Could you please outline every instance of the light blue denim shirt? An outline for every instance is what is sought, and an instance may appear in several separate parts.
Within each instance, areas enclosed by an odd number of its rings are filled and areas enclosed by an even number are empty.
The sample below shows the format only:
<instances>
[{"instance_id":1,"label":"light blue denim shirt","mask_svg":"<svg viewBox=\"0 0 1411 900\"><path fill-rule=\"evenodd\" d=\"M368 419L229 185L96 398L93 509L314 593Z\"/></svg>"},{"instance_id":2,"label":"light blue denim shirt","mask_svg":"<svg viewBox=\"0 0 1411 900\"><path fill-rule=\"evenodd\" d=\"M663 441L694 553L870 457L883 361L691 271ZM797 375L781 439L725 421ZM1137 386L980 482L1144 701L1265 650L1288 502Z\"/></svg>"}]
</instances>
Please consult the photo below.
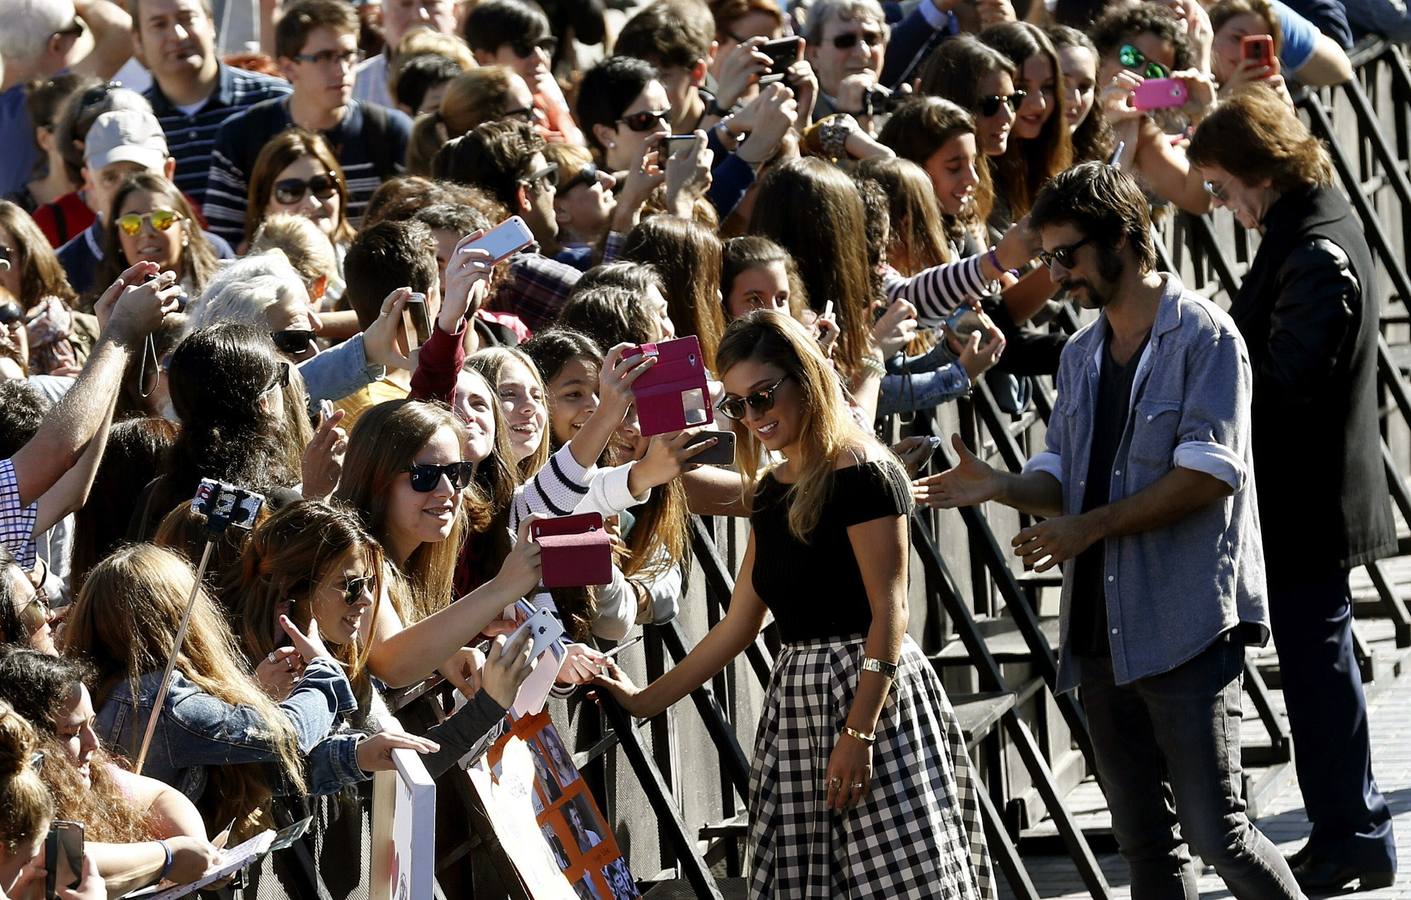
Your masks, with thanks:
<instances>
[{"instance_id":1,"label":"light blue denim shirt","mask_svg":"<svg viewBox=\"0 0 1411 900\"><path fill-rule=\"evenodd\" d=\"M271 762L276 758L264 720L251 707L231 705L209 694L175 670L142 773L175 787L194 800L204 792L208 766ZM355 772L355 738L328 734L338 719L357 709L357 703L348 680L333 662L319 657L308 664L301 679L279 707L292 725L300 751L313 757L310 762L312 781L325 793L357 778L349 771L350 759ZM95 729L105 742L136 760L162 674L154 671L140 678L136 703L126 680L119 683L97 712Z\"/></svg>"},{"instance_id":2,"label":"light blue denim shirt","mask_svg":"<svg viewBox=\"0 0 1411 900\"><path fill-rule=\"evenodd\" d=\"M1118 684L1165 672L1196 656L1224 632L1243 622L1257 624L1267 640L1269 623L1265 602L1265 576L1253 473L1250 431L1252 372L1245 344L1230 317L1213 303L1186 291L1176 275L1163 274L1164 289L1150 338L1135 375L1126 427L1114 461L1109 497L1114 502L1142 491L1177 466L1203 472L1228 483L1235 493L1164 528L1105 541L1103 578L1114 676ZM1063 484L1063 515L1080 514L1088 475L1097 390L1108 326L1105 315L1073 336L1062 353L1046 449L1029 461L1024 470L1046 472ZM1066 562L1060 614L1061 639L1058 690L1076 689L1081 676L1079 659L1069 651L1073 560Z\"/></svg>"}]
</instances>

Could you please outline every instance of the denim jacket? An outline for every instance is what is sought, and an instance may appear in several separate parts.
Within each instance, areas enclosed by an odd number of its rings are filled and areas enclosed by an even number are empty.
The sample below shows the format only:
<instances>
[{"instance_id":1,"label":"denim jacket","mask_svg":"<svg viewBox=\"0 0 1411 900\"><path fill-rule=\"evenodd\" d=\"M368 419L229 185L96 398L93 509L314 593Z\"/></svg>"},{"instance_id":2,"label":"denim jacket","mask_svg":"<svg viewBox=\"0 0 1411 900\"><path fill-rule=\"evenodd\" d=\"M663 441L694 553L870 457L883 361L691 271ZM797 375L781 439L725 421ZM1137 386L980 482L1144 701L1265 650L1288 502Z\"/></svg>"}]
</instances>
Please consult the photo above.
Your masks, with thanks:
<instances>
[{"instance_id":1,"label":"denim jacket","mask_svg":"<svg viewBox=\"0 0 1411 900\"><path fill-rule=\"evenodd\" d=\"M1135 375L1126 428L1114 461L1109 494L1112 503L1142 491L1177 466L1203 472L1228 483L1235 493L1165 528L1106 540L1104 562L1105 598L1114 675L1118 684L1165 672L1196 656L1220 635L1240 623L1255 623L1267 640L1269 623L1250 439L1251 368L1245 343L1228 315L1211 302L1186 291L1175 274L1164 274L1164 289L1151 334ZM1057 381L1057 397L1043 452L1030 459L1024 471L1043 471L1062 483L1064 515L1080 514L1089 465L1097 388L1108 326L1105 315L1073 336L1063 351ZM1058 687L1062 692L1079 686L1080 662L1069 650L1073 560L1064 563L1065 577L1060 613L1061 642Z\"/></svg>"},{"instance_id":2,"label":"denim jacket","mask_svg":"<svg viewBox=\"0 0 1411 900\"><path fill-rule=\"evenodd\" d=\"M205 791L207 766L271 762L274 757L264 722L252 708L232 705L211 696L177 670L172 673L171 682L142 773L176 787L194 801ZM301 679L280 707L292 725L300 752L324 758L311 760L310 789L321 779L325 786L347 774L348 759L357 770L349 740L324 740L336 721L358 708L349 682L334 662L319 657L308 664ZM136 760L162 674L154 671L141 677L135 704L127 680L119 683L97 713L95 728L102 738Z\"/></svg>"},{"instance_id":3,"label":"denim jacket","mask_svg":"<svg viewBox=\"0 0 1411 900\"><path fill-rule=\"evenodd\" d=\"M311 406L316 408L320 400L338 401L360 390L385 375L383 367L367 362L364 344L364 335L360 332L352 338L319 353L299 365L299 373L304 379Z\"/></svg>"}]
</instances>

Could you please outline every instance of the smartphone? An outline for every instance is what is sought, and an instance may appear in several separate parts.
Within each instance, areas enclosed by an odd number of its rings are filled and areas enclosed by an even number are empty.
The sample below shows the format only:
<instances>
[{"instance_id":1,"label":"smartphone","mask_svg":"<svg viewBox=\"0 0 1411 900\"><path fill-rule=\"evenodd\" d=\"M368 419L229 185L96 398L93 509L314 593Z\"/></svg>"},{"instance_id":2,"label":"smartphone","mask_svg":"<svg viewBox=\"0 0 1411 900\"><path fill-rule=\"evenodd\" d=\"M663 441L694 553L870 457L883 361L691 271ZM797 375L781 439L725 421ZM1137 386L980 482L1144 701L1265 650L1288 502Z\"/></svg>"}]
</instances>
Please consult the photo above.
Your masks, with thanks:
<instances>
[{"instance_id":1,"label":"smartphone","mask_svg":"<svg viewBox=\"0 0 1411 900\"><path fill-rule=\"evenodd\" d=\"M785 75L788 68L802 58L804 46L804 38L795 36L770 41L760 46L760 52L770 57L771 63L767 72L761 77L776 76L781 77Z\"/></svg>"},{"instance_id":2,"label":"smartphone","mask_svg":"<svg viewBox=\"0 0 1411 900\"><path fill-rule=\"evenodd\" d=\"M685 145L690 146L694 145L695 139L695 135L691 134L683 135L667 135L662 138L663 147L667 156L673 155Z\"/></svg>"},{"instance_id":3,"label":"smartphone","mask_svg":"<svg viewBox=\"0 0 1411 900\"><path fill-rule=\"evenodd\" d=\"M690 438L685 445L687 449L712 438L717 439L717 443L690 459L688 463L695 464L722 465L726 466L733 465L735 461L736 434L732 431L721 431L707 430L699 433Z\"/></svg>"},{"instance_id":4,"label":"smartphone","mask_svg":"<svg viewBox=\"0 0 1411 900\"><path fill-rule=\"evenodd\" d=\"M960 306L945 319L945 328L960 341L963 346L973 333L986 331L992 324L984 314L968 306Z\"/></svg>"},{"instance_id":5,"label":"smartphone","mask_svg":"<svg viewBox=\"0 0 1411 900\"><path fill-rule=\"evenodd\" d=\"M1180 79L1164 78L1162 79L1146 79L1133 91L1133 106L1140 111L1174 108L1184 106L1188 99L1188 89Z\"/></svg>"},{"instance_id":6,"label":"smartphone","mask_svg":"<svg viewBox=\"0 0 1411 900\"><path fill-rule=\"evenodd\" d=\"M520 216L515 215L500 223L469 245L489 252L496 264L526 246L534 242L533 234Z\"/></svg>"},{"instance_id":7,"label":"smartphone","mask_svg":"<svg viewBox=\"0 0 1411 900\"><path fill-rule=\"evenodd\" d=\"M426 306L426 294L414 291L409 297L404 308L404 321L408 337L409 351L417 349L428 340L431 334L430 322Z\"/></svg>"},{"instance_id":8,"label":"smartphone","mask_svg":"<svg viewBox=\"0 0 1411 900\"><path fill-rule=\"evenodd\" d=\"M55 900L59 888L70 890L77 887L82 877L82 863L84 852L84 826L79 823L59 820L53 822L46 838L45 853L46 881L46 900Z\"/></svg>"},{"instance_id":9,"label":"smartphone","mask_svg":"<svg viewBox=\"0 0 1411 900\"><path fill-rule=\"evenodd\" d=\"M531 636L532 648L530 658L537 658L565 633L563 625L551 611L545 608L538 608L511 634L505 643L510 644L519 638L520 634L527 630Z\"/></svg>"},{"instance_id":10,"label":"smartphone","mask_svg":"<svg viewBox=\"0 0 1411 900\"><path fill-rule=\"evenodd\" d=\"M1272 36L1267 34L1252 34L1241 37L1241 58L1267 68L1273 65L1274 52Z\"/></svg>"}]
</instances>

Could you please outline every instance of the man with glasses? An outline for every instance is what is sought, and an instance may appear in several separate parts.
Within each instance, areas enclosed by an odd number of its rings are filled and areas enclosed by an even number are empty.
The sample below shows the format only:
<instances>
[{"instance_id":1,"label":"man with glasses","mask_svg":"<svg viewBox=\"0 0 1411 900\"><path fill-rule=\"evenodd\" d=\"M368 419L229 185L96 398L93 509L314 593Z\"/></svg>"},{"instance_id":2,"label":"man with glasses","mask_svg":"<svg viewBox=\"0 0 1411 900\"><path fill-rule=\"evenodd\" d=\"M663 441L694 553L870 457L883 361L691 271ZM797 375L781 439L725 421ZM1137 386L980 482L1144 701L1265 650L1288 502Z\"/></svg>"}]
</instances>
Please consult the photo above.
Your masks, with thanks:
<instances>
[{"instance_id":1,"label":"man with glasses","mask_svg":"<svg viewBox=\"0 0 1411 900\"><path fill-rule=\"evenodd\" d=\"M453 34L456 28L458 4L453 0L381 0L381 24L385 47L384 51L363 61L356 69L353 98L359 101L393 108L397 104L390 91L390 56L407 32L417 27L428 28L442 34Z\"/></svg>"},{"instance_id":2,"label":"man with glasses","mask_svg":"<svg viewBox=\"0 0 1411 900\"><path fill-rule=\"evenodd\" d=\"M504 279L485 308L517 315L532 330L537 331L552 325L580 274L578 270L548 258L559 251L559 235L554 205L559 179L558 167L545 159L544 142L531 125L516 119L485 122L464 136L451 141L436 156L436 173L441 177L482 188L526 223L538 244L539 253L524 250L509 257L509 278Z\"/></svg>"},{"instance_id":3,"label":"man with glasses","mask_svg":"<svg viewBox=\"0 0 1411 900\"><path fill-rule=\"evenodd\" d=\"M1263 644L1270 637L1250 437L1252 375L1247 348L1229 315L1157 268L1147 201L1133 178L1102 162L1089 162L1059 174L1042 190L1029 216L1051 275L1084 307L1100 311L1098 321L1072 337L1062 355L1046 449L1015 474L990 468L954 439L962 460L955 469L917 482L918 499L932 506L965 506L995 500L1044 519L1013 538L1014 553L1037 572L1063 564L1058 690L1080 690L1117 843L1130 868L1132 896L1148 900L1183 900L1198 894L1190 850L1215 867L1235 898L1302 898L1289 865L1244 814L1238 728L1245 643Z\"/></svg>"},{"instance_id":4,"label":"man with glasses","mask_svg":"<svg viewBox=\"0 0 1411 900\"><path fill-rule=\"evenodd\" d=\"M132 44L152 75L154 84L144 93L164 131L170 155L175 162L174 184L199 208L204 204L212 146L219 126L254 104L290 93L289 84L279 79L227 66L220 61L209 0L132 0Z\"/></svg>"},{"instance_id":5,"label":"man with glasses","mask_svg":"<svg viewBox=\"0 0 1411 900\"><path fill-rule=\"evenodd\" d=\"M867 95L878 83L882 70L889 34L884 13L876 0L820 0L811 6L805 31L806 55L818 77L819 93L814 106L814 119L841 112L861 117L867 113Z\"/></svg>"},{"instance_id":6,"label":"man with glasses","mask_svg":"<svg viewBox=\"0 0 1411 900\"><path fill-rule=\"evenodd\" d=\"M28 84L43 81L64 70L107 78L113 76L132 55L127 33L130 20L122 8L106 0L9 0L0 6L0 60L0 147L0 198L19 192L32 176L38 152L34 144L34 129L26 105Z\"/></svg>"},{"instance_id":7,"label":"man with glasses","mask_svg":"<svg viewBox=\"0 0 1411 900\"><path fill-rule=\"evenodd\" d=\"M260 151L268 140L293 125L323 135L337 156L347 184L349 220L357 226L369 199L383 180L403 171L411 120L401 111L353 99L354 70L361 56L357 46L359 23L354 9L342 0L300 0L287 8L275 29L276 55L294 90L290 95L266 100L227 120L217 132L211 160L205 214L214 232L237 242L243 237L249 179Z\"/></svg>"}]
</instances>

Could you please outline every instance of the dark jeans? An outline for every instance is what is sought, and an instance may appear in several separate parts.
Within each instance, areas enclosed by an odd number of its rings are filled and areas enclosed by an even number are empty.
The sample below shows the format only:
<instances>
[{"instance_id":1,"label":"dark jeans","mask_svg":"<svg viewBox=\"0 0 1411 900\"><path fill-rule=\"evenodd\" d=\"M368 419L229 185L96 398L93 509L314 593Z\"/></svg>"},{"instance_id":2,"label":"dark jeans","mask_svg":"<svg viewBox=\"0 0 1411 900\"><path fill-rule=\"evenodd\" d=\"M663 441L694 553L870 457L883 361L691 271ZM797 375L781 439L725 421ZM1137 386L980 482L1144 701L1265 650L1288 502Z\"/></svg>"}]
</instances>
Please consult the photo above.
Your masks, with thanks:
<instances>
[{"instance_id":1,"label":"dark jeans","mask_svg":"<svg viewBox=\"0 0 1411 900\"><path fill-rule=\"evenodd\" d=\"M1083 658L1080 690L1094 745L1098 774L1111 811L1114 836L1130 869L1132 897L1144 900L1197 900L1196 876L1186 845L1217 870L1236 898L1302 898L1286 860L1246 816L1241 783L1240 738L1243 645L1227 635L1191 660L1169 672L1119 686L1114 683L1110 659Z\"/></svg>"},{"instance_id":2,"label":"dark jeans","mask_svg":"<svg viewBox=\"0 0 1411 900\"><path fill-rule=\"evenodd\" d=\"M1280 676L1293 739L1295 765L1307 815L1312 825L1308 848L1313 857L1351 864L1369 872L1395 872L1397 858L1390 811L1373 778L1366 702L1352 644L1351 601L1346 570L1322 577L1303 574L1295 578L1277 578L1271 570L1268 591L1272 631L1280 663Z\"/></svg>"}]
</instances>

